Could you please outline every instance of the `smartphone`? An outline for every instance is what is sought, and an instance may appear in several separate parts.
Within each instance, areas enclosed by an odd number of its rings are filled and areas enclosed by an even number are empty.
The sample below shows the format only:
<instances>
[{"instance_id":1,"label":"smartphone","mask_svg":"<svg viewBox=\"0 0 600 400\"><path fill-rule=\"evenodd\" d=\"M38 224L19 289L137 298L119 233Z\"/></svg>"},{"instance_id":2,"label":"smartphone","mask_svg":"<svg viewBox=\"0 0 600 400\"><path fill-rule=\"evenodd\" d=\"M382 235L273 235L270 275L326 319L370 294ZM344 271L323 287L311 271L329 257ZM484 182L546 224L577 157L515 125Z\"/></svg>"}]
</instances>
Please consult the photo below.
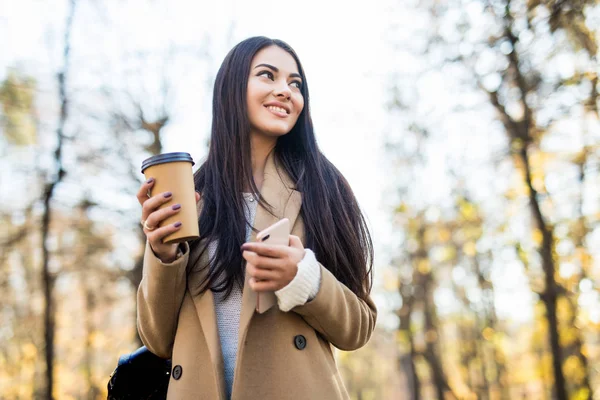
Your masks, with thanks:
<instances>
[{"instance_id":1,"label":"smartphone","mask_svg":"<svg viewBox=\"0 0 600 400\"><path fill-rule=\"evenodd\" d=\"M256 241L276 245L282 245L289 246L289 238L290 230L289 221L287 218L283 218L267 228L259 232L256 237ZM277 300L274 292L261 292L257 294L256 312L263 313L269 309L277 303Z\"/></svg>"}]
</instances>

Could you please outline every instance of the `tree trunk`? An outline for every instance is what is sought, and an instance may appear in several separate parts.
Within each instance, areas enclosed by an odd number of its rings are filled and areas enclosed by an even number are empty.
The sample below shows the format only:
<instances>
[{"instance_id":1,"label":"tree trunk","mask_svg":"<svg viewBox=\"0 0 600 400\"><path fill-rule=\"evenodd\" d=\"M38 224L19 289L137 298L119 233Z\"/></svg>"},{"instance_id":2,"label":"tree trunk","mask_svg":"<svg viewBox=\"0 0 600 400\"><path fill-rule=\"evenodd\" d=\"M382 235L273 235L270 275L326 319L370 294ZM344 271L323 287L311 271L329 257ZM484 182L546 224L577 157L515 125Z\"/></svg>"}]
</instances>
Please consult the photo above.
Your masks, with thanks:
<instances>
[{"instance_id":1,"label":"tree trunk","mask_svg":"<svg viewBox=\"0 0 600 400\"><path fill-rule=\"evenodd\" d=\"M412 400L421 400L421 392L420 394L421 384L416 369L415 361L418 355L418 353L415 347L414 338L411 329L411 319L414 302L414 294L408 293L411 291L407 290L405 294L401 284L399 290L403 301L403 305L398 314L400 318L399 331L404 333L407 339L409 347L409 354L401 354L399 361L400 367L405 373L407 378Z\"/></svg>"},{"instance_id":2,"label":"tree trunk","mask_svg":"<svg viewBox=\"0 0 600 400\"><path fill-rule=\"evenodd\" d=\"M573 231L573 240L576 249L584 249L585 245L584 240L589 232L586 226L586 222L583 209L584 186L586 177L585 170L589 152L589 148L585 147L582 151L582 157L577 164L579 171L579 183L581 188L579 197L578 212L579 216L576 227ZM582 332L578 329L576 337L570 345L565 348L565 354L569 355L573 354L578 358L585 373L582 382L578 385L578 389L585 389L588 393L587 400L593 400L593 391L590 379L589 361L583 350L584 341ZM578 309L577 301L579 297L579 283L583 280L588 278L588 274L585 263L585 254L580 261L580 271L577 280L576 287L572 296L567 297L570 316L567 326L572 327L576 326L577 313Z\"/></svg>"},{"instance_id":3,"label":"tree trunk","mask_svg":"<svg viewBox=\"0 0 600 400\"><path fill-rule=\"evenodd\" d=\"M84 290L84 297L85 307L84 314L85 338L84 371L86 378L88 390L87 398L90 400L95 400L100 392L99 388L96 385L93 378L94 352L92 338L95 329L94 326L93 317L96 307L96 301L94 297L94 294L88 281L88 277L84 276L81 283Z\"/></svg>"},{"instance_id":4,"label":"tree trunk","mask_svg":"<svg viewBox=\"0 0 600 400\"><path fill-rule=\"evenodd\" d=\"M554 241L552 228L548 225L543 216L538 198L538 194L532 183L531 170L528 154L528 144L524 142L518 154L524 166L525 172L525 182L528 188L529 194L529 203L533 216L535 222L542 235L542 245L539 251L542 261L542 266L544 273L545 288L540 297L546 309L546 316L548 323L548 331L552 360L556 400L568 400L566 384L562 368L562 356L559 337L559 331L557 315L556 315L559 292L559 286L555 279L555 263L552 255L554 246Z\"/></svg>"},{"instance_id":5,"label":"tree trunk","mask_svg":"<svg viewBox=\"0 0 600 400\"><path fill-rule=\"evenodd\" d=\"M477 278L479 287L483 296L484 310L484 320L483 327L489 327L496 332L498 331L497 316L495 309L495 305L494 301L495 297L493 284L490 278L489 268L483 271L480 256L476 254L473 260L473 264ZM486 373L484 377L489 397L492 397L491 389L495 387L499 394L501 399L508 399L509 397L504 379L506 373L505 368L504 358L495 342L491 341L488 345L482 343L482 362L486 362L485 355L485 351L487 347L493 359L493 364L495 367L493 382L488 382ZM488 265L492 262L488 259Z\"/></svg>"},{"instance_id":6,"label":"tree trunk","mask_svg":"<svg viewBox=\"0 0 600 400\"><path fill-rule=\"evenodd\" d=\"M42 250L42 279L45 304L44 309L44 336L45 346L46 382L45 399L53 399L54 381L53 369L55 350L54 336L55 332L55 306L53 297L54 277L49 269L50 253L48 247L49 232L52 213L51 204L55 189L62 180L65 174L62 163L62 156L64 133L64 129L68 114L68 100L66 92L66 85L70 47L70 38L75 7L75 0L71 0L65 28L65 39L63 53L63 69L58 75L58 81L60 104L60 114L56 133L57 137L57 146L54 152L54 159L56 171L51 181L45 187L43 198L43 210L41 238Z\"/></svg>"},{"instance_id":7,"label":"tree trunk","mask_svg":"<svg viewBox=\"0 0 600 400\"><path fill-rule=\"evenodd\" d=\"M44 312L44 332L45 354L46 373L45 377L46 381L46 386L45 397L48 399L53 399L53 374L54 352L55 314L54 303L52 295L54 283L54 279L49 270L49 252L47 247L48 231L50 216L50 209L49 207L54 185L51 185L46 192L44 202L45 210L42 225L42 254L43 258L42 271L43 290L45 303Z\"/></svg>"},{"instance_id":8,"label":"tree trunk","mask_svg":"<svg viewBox=\"0 0 600 400\"><path fill-rule=\"evenodd\" d=\"M445 393L452 393L453 398L457 398L453 394L444 372L441 360L438 355L436 343L437 343L439 336L435 327L433 314L431 308L433 305L431 300L426 298L430 297L426 293L424 302L425 324L425 329L426 333L435 332L436 336L435 341L428 338L426 340L426 347L424 355L430 367L432 373L434 388L435 386L436 394L438 400L446 400Z\"/></svg>"},{"instance_id":9,"label":"tree trunk","mask_svg":"<svg viewBox=\"0 0 600 400\"><path fill-rule=\"evenodd\" d=\"M426 347L424 353L425 358L429 365L432 373L433 382L438 400L445 400L445 395L447 392L452 394L453 398L457 398L452 392L445 375L440 357L439 357L436 344L437 344L440 336L437 329L436 320L435 305L433 301L433 289L431 285L433 282L433 276L430 271L425 273L419 272L421 278L417 281L423 285L422 298L424 317L424 328L426 335ZM428 257L428 252L425 246L425 225L419 229L418 235L419 249L417 255L417 260L426 260ZM423 220L421 224L426 224Z\"/></svg>"},{"instance_id":10,"label":"tree trunk","mask_svg":"<svg viewBox=\"0 0 600 400\"><path fill-rule=\"evenodd\" d=\"M542 213L538 198L538 194L532 184L531 169L528 155L529 147L533 141L532 132L534 118L532 109L527 101L527 95L533 87L525 80L525 75L521 69L521 64L518 52L518 39L513 32L514 24L514 18L511 11L511 0L505 0L505 11L502 16L504 25L504 38L512 45L512 51L506 55L511 77L505 84L516 87L520 94L520 102L523 108L523 117L518 121L513 119L499 99L497 92L488 92L492 104L499 113L510 140L510 144L519 148L516 152L525 169L525 183L528 188L529 205L536 225L542 235L542 246L538 251L541 257L544 274L545 288L540 298L546 309L546 318L548 322L548 333L552 358L554 381L554 389L557 400L568 400L568 394L562 368L562 357L559 338L558 322L556 312L560 286L555 279L555 265L553 257L554 241L552 227L546 222Z\"/></svg>"}]
</instances>

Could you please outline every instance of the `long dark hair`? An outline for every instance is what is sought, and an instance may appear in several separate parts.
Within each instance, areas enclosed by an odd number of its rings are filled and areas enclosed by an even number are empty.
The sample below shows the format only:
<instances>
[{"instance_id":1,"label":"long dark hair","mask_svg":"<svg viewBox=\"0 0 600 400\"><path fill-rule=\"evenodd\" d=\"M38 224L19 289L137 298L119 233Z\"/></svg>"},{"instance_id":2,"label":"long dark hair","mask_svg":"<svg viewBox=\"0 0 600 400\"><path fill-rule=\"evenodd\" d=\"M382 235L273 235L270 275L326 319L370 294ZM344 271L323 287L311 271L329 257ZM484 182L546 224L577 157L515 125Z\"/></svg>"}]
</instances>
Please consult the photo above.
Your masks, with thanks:
<instances>
[{"instance_id":1,"label":"long dark hair","mask_svg":"<svg viewBox=\"0 0 600 400\"><path fill-rule=\"evenodd\" d=\"M295 60L303 83L300 89L304 99L304 107L293 129L279 138L274 150L277 162L296 184L296 189L302 193L301 215L305 226L304 246L313 250L317 259L340 281L361 298L366 298L371 289L372 279L373 245L367 226L350 186L341 174L320 151L315 140L309 107L309 95L306 77L295 51L283 41L262 37L252 37L236 45L225 58L216 76L213 98L213 116L208 157L194 175L196 190L202 194L203 206L199 217L200 239L191 244L192 250L204 243L200 253L207 251L208 243L216 241L217 245L211 268L199 290L225 291L228 296L235 284L242 286L244 281L244 265L240 247L246 240L246 228L253 223L245 218L243 192L245 187L259 194L253 179L251 163L250 127L246 99L248 77L252 60L257 52L268 46L277 46L288 52Z\"/></svg>"}]
</instances>

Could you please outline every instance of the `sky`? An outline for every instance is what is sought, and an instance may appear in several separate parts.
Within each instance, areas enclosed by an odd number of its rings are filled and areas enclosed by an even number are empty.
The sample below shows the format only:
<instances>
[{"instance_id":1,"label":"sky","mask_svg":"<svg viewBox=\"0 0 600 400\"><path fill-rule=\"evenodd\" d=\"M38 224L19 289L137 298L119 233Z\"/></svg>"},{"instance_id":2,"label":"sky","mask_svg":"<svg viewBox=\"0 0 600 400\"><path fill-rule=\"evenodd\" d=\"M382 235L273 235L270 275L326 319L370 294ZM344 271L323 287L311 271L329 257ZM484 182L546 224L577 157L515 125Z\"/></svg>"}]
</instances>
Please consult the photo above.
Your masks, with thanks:
<instances>
[{"instance_id":1,"label":"sky","mask_svg":"<svg viewBox=\"0 0 600 400\"><path fill-rule=\"evenodd\" d=\"M175 151L189 146L190 132L197 131L198 112L202 113L204 126L208 126L209 97L187 92L185 86L193 87L214 72L232 45L249 36L262 35L283 39L292 45L300 56L310 85L313 117L319 143L326 154L350 181L364 207L376 214L383 177L378 169L385 115L383 106L387 100L385 88L381 83L386 71L381 62L385 52L385 46L382 41L384 27L378 23L359 24L358 21L380 21L385 10L384 2L378 3L379 9L372 4L347 8L344 2L303 2L301 7L282 6L280 2L264 1L259 3L238 1L200 2L163 2L147 1L104 2L101 6L90 7L89 2L81 1L77 11L74 30L72 71L76 71L82 60L88 64L101 54L115 61L124 53L135 51L154 51L170 42L181 47L197 47L205 36L209 37L211 62L206 71L198 71L195 78L188 70L175 101L185 112L177 111L178 118L169 127L165 151ZM10 66L32 61L44 70L44 65L59 65L61 30L66 10L66 1L2 0L0 4L0 35L4 38L0 55L0 75ZM89 76L77 76L75 86L93 87L95 83ZM192 155L198 160L203 149ZM42 90L52 88L42 82ZM86 69L95 69L86 64Z\"/></svg>"}]
</instances>

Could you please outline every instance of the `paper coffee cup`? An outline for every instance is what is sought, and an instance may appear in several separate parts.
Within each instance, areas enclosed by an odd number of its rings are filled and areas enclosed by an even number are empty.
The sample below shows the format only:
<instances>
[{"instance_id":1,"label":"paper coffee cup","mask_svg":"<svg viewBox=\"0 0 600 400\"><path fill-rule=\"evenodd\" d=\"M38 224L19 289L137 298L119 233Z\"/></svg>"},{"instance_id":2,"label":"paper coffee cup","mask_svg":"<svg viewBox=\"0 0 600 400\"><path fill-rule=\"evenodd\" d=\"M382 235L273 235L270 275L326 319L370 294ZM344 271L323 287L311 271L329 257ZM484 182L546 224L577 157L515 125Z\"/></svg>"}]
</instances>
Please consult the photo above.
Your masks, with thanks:
<instances>
[{"instance_id":1,"label":"paper coffee cup","mask_svg":"<svg viewBox=\"0 0 600 400\"><path fill-rule=\"evenodd\" d=\"M151 196L165 192L171 192L172 196L169 201L163 204L159 209L171 207L175 204L181 204L180 211L172 216L167 218L160 223L159 228L180 221L182 225L179 230L163 238L164 244L178 243L195 239L199 237L199 231L194 182L192 168L194 164L193 160L189 153L181 152L158 154L143 161L141 170L146 179L154 178L155 182L151 190Z\"/></svg>"}]
</instances>

